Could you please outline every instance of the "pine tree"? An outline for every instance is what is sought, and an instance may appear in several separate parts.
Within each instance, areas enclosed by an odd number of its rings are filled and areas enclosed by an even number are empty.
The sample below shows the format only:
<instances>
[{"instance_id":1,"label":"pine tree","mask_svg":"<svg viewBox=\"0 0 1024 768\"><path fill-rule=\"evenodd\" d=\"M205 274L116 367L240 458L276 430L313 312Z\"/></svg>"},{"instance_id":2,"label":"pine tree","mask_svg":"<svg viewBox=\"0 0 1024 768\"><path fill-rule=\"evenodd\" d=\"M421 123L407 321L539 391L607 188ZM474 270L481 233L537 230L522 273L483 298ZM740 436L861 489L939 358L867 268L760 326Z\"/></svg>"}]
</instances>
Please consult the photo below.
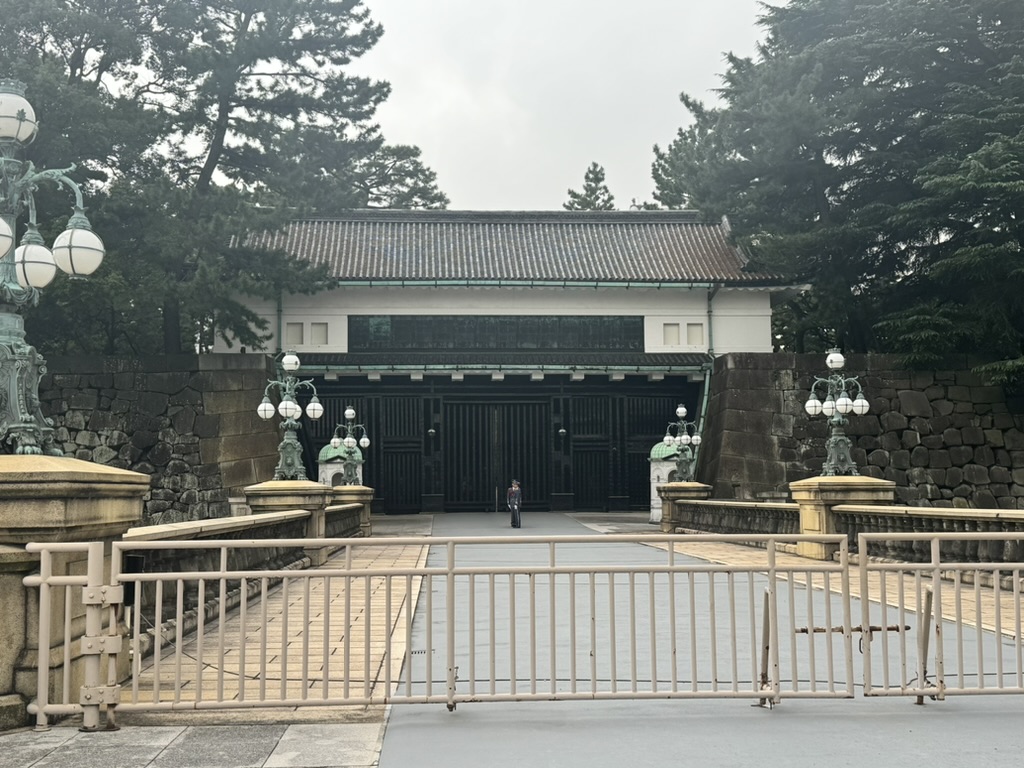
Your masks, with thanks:
<instances>
[{"instance_id":1,"label":"pine tree","mask_svg":"<svg viewBox=\"0 0 1024 768\"><path fill-rule=\"evenodd\" d=\"M614 199L605 182L605 173L603 167L594 162L586 169L582 191L568 190L569 200L562 205L565 210L578 211L614 210Z\"/></svg>"},{"instance_id":2,"label":"pine tree","mask_svg":"<svg viewBox=\"0 0 1024 768\"><path fill-rule=\"evenodd\" d=\"M767 6L761 23L767 33L754 59L729 57L718 107L710 108L684 94L681 100L694 119L666 149L655 150L656 200L672 208L688 203L713 216L728 214L734 233L759 264L811 285L811 290L776 313L778 335L791 351L811 351L836 342L849 351L893 351L922 366L949 352L976 352L1004 361L990 370L1008 377L1024 369L1024 236L1019 213L1024 207L1024 16L1018 4L999 0L794 0L778 7Z\"/></svg>"}]
</instances>

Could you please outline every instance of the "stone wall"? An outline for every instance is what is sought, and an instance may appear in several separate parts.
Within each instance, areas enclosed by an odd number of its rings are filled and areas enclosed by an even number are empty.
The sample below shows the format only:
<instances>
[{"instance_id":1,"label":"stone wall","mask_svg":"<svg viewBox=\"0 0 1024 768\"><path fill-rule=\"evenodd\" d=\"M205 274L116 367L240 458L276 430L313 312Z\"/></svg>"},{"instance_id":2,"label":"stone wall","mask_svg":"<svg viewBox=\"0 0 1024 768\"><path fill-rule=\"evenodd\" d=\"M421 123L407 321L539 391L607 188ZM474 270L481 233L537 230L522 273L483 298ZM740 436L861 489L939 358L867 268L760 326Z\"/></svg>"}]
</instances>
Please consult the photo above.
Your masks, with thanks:
<instances>
[{"instance_id":1,"label":"stone wall","mask_svg":"<svg viewBox=\"0 0 1024 768\"><path fill-rule=\"evenodd\" d=\"M852 355L847 358L846 375L858 377L872 408L865 416L851 416L846 431L854 443L853 457L862 474L895 481L897 502L918 506L1024 509L1024 399L1006 396L1002 388L988 385L970 369L974 361L961 357L948 359L939 370L909 371L900 368L896 357L883 355ZM820 474L825 454L826 418L806 416L803 406L815 377L825 375L824 355L760 354L733 354L716 359L696 479L714 486L714 498L760 498L787 489L790 482Z\"/></svg>"},{"instance_id":2,"label":"stone wall","mask_svg":"<svg viewBox=\"0 0 1024 768\"><path fill-rule=\"evenodd\" d=\"M150 525L229 516L229 497L239 495L242 487L271 479L277 462L278 420L263 421L255 414L273 370L271 358L263 355L220 354L111 358L55 357L48 359L48 373L39 385L43 412L54 421L56 443L68 456L144 473L152 477L152 489L146 498L143 525Z\"/></svg>"}]
</instances>

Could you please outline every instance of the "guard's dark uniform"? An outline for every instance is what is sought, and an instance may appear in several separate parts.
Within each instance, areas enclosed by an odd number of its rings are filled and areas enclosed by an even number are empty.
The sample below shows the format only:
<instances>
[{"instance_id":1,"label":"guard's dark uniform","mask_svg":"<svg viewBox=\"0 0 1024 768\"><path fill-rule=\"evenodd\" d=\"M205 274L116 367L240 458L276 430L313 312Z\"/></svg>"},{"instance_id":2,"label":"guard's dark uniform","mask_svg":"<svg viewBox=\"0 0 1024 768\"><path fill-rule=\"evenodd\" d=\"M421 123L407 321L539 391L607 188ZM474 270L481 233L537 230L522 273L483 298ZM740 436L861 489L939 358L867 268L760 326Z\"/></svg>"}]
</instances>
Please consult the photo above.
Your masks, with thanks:
<instances>
[{"instance_id":1,"label":"guard's dark uniform","mask_svg":"<svg viewBox=\"0 0 1024 768\"><path fill-rule=\"evenodd\" d=\"M516 528L521 528L520 508L522 495L521 489L518 485L517 481L513 481L513 485L507 489L507 501L509 510L511 514L511 527Z\"/></svg>"}]
</instances>

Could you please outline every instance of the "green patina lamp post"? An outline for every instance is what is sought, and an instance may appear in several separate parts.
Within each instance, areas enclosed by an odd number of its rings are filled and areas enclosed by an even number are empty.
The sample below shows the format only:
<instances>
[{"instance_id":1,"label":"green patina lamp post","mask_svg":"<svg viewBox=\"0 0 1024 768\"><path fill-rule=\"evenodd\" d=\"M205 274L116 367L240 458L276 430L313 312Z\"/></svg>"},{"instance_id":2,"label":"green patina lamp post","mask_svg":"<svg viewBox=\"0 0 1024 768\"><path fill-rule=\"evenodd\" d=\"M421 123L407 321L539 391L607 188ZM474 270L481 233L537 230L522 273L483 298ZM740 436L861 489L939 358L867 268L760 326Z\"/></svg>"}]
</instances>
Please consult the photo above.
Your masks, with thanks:
<instances>
[{"instance_id":1,"label":"green patina lamp post","mask_svg":"<svg viewBox=\"0 0 1024 768\"><path fill-rule=\"evenodd\" d=\"M347 423L337 425L334 435L329 443L333 448L338 449L343 445L345 449L343 463L342 485L351 486L360 484L358 469L364 462L361 451L357 450L357 446L364 450L369 447L371 443L364 425L355 423L356 413L352 407L348 406L343 413Z\"/></svg>"},{"instance_id":2,"label":"green patina lamp post","mask_svg":"<svg viewBox=\"0 0 1024 768\"><path fill-rule=\"evenodd\" d=\"M851 454L851 441L842 428L849 423L846 414L865 415L870 408L857 377L847 377L841 372L845 364L845 359L838 349L832 349L827 353L826 364L832 373L825 377L816 377L805 405L806 412L813 417L823 413L831 426L831 434L826 442L826 457L822 472L822 476L859 475ZM856 396L851 399L851 392ZM819 399L819 393L824 399Z\"/></svg>"},{"instance_id":3,"label":"green patina lamp post","mask_svg":"<svg viewBox=\"0 0 1024 768\"><path fill-rule=\"evenodd\" d=\"M702 441L696 423L692 421L684 421L688 410L680 403L676 410L677 421L669 422L663 442L666 446L676 446L676 482L692 482L694 478L694 471L696 459L696 452Z\"/></svg>"},{"instance_id":4,"label":"green patina lamp post","mask_svg":"<svg viewBox=\"0 0 1024 768\"><path fill-rule=\"evenodd\" d=\"M38 303L40 290L52 281L58 267L74 278L86 277L98 268L105 254L102 240L94 233L84 212L83 199L79 186L67 175L75 166L57 170L36 170L32 163L21 159L24 148L36 137L37 123L34 110L25 97L25 84L9 79L0 79L0 242L0 438L15 454L38 454L63 455L55 445L52 422L41 414L38 392L39 379L46 373L45 360L25 339L24 324L19 309ZM66 230L55 239L52 251L46 247L38 229L34 193L44 180L72 191L76 202ZM19 245L15 247L18 216L27 209L28 221Z\"/></svg>"},{"instance_id":5,"label":"green patina lamp post","mask_svg":"<svg viewBox=\"0 0 1024 768\"><path fill-rule=\"evenodd\" d=\"M270 420L277 412L283 420L281 426L284 431L284 436L278 448L279 454L279 462L275 470L274 480L306 480L307 478L302 458L302 449L296 435L301 426L299 419L304 411L295 398L300 389L312 389L312 396L305 410L307 416L314 421L323 415L323 407L319 401L312 380L300 380L292 374L300 368L300 360L294 352L289 352L280 360L280 368L284 371L281 380L270 380L265 390L265 395L256 412L263 420ZM276 409L269 397L271 389L279 389L281 399Z\"/></svg>"}]
</instances>

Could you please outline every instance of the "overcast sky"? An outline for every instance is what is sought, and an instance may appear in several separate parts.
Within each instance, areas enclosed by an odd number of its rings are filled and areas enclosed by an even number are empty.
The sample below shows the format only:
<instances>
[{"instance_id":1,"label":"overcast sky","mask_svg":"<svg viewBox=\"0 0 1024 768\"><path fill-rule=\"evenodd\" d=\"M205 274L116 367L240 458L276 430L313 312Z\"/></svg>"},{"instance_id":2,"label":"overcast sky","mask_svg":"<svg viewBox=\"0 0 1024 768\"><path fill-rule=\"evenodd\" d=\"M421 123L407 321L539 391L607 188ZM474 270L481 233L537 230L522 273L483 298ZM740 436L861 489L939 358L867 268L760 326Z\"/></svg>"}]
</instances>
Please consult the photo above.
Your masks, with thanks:
<instances>
[{"instance_id":1,"label":"overcast sky","mask_svg":"<svg viewBox=\"0 0 1024 768\"><path fill-rule=\"evenodd\" d=\"M414 144L422 148L424 161L437 172L439 184L456 210L548 210L561 208L568 188L580 189L587 166L594 161L602 165L617 208L626 209L632 199L652 200L652 145L667 146L687 117L677 97L683 91L709 101L724 69L724 52L750 56L759 37L756 0L363 0L386 31L379 44L356 64L353 71L391 82L393 91L377 116L388 142Z\"/></svg>"}]
</instances>

